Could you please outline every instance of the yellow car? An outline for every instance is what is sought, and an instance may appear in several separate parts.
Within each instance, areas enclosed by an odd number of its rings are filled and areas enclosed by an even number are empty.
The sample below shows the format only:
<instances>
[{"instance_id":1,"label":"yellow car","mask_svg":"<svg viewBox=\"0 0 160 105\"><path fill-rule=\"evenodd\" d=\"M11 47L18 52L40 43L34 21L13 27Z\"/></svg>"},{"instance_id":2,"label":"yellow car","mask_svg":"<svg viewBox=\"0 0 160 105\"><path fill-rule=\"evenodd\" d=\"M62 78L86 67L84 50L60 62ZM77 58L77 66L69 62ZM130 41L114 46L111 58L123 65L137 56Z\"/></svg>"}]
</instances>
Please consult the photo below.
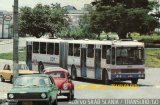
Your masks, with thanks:
<instances>
[{"instance_id":1,"label":"yellow car","mask_svg":"<svg viewBox=\"0 0 160 105\"><path fill-rule=\"evenodd\" d=\"M4 68L2 69L4 70L0 70L0 76L1 82L5 82L3 81L8 80L12 83L13 81L12 82L13 74L13 68L12 70L13 66L8 65L10 64L5 64ZM28 66L25 64L19 64L18 67L19 71L19 75L32 74L38 73L38 71L29 70Z\"/></svg>"}]
</instances>

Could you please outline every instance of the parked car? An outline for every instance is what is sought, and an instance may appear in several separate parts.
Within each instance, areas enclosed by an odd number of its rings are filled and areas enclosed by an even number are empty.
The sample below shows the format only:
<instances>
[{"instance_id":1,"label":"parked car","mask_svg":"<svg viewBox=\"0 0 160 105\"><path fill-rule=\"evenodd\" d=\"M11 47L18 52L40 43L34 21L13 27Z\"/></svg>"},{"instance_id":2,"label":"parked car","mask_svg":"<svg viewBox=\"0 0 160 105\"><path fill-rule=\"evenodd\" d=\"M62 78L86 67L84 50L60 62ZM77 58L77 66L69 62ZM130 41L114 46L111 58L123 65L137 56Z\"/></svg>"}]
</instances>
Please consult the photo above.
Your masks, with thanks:
<instances>
[{"instance_id":1,"label":"parked car","mask_svg":"<svg viewBox=\"0 0 160 105\"><path fill-rule=\"evenodd\" d=\"M9 65L10 64L5 64L3 70L0 70L0 78L3 83L5 80L9 80L12 84L13 80L12 82L13 76L13 66ZM28 66L25 64L19 64L18 67L19 71L19 75L31 74L38 73L38 71L29 70Z\"/></svg>"},{"instance_id":2,"label":"parked car","mask_svg":"<svg viewBox=\"0 0 160 105\"><path fill-rule=\"evenodd\" d=\"M55 84L51 76L43 74L34 74L30 75L22 75L17 77L13 84L13 88L7 93L7 98L10 105L12 104L23 105L57 105L57 99L58 89Z\"/></svg>"},{"instance_id":3,"label":"parked car","mask_svg":"<svg viewBox=\"0 0 160 105\"><path fill-rule=\"evenodd\" d=\"M55 82L55 83L59 90L59 95L67 96L68 100L73 100L74 98L74 85L72 81L71 82L71 77L68 71L65 69L58 67L49 67L44 69L44 73L50 75L53 79Z\"/></svg>"}]
</instances>

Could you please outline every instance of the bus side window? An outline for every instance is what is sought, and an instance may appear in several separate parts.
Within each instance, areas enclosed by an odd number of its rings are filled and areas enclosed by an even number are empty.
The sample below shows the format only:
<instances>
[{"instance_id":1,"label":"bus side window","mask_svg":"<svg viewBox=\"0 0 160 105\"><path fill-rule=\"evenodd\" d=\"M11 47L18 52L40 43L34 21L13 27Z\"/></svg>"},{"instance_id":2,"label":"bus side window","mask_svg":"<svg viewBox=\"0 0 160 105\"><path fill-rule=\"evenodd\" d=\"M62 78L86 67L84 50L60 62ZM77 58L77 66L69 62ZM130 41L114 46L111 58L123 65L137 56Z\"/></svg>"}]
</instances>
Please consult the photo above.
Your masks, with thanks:
<instances>
[{"instance_id":1,"label":"bus side window","mask_svg":"<svg viewBox=\"0 0 160 105\"><path fill-rule=\"evenodd\" d=\"M108 46L104 45L102 47L102 59L106 59L106 49L107 51L106 47Z\"/></svg>"},{"instance_id":2,"label":"bus side window","mask_svg":"<svg viewBox=\"0 0 160 105\"><path fill-rule=\"evenodd\" d=\"M115 48L112 48L112 64L115 65Z\"/></svg>"},{"instance_id":3,"label":"bus side window","mask_svg":"<svg viewBox=\"0 0 160 105\"><path fill-rule=\"evenodd\" d=\"M33 53L39 53L39 42L33 42Z\"/></svg>"},{"instance_id":4,"label":"bus side window","mask_svg":"<svg viewBox=\"0 0 160 105\"><path fill-rule=\"evenodd\" d=\"M88 50L87 54L88 52L87 57L92 58L94 57L94 45L88 44Z\"/></svg>"},{"instance_id":5,"label":"bus side window","mask_svg":"<svg viewBox=\"0 0 160 105\"><path fill-rule=\"evenodd\" d=\"M45 42L41 42L40 45L40 54L46 54L46 43Z\"/></svg>"},{"instance_id":6,"label":"bus side window","mask_svg":"<svg viewBox=\"0 0 160 105\"><path fill-rule=\"evenodd\" d=\"M110 49L107 49L106 54L106 60L107 64L110 64L110 57L111 53Z\"/></svg>"},{"instance_id":7,"label":"bus side window","mask_svg":"<svg viewBox=\"0 0 160 105\"><path fill-rule=\"evenodd\" d=\"M69 44L69 56L73 56L73 44Z\"/></svg>"},{"instance_id":8,"label":"bus side window","mask_svg":"<svg viewBox=\"0 0 160 105\"><path fill-rule=\"evenodd\" d=\"M74 44L74 56L75 56L79 57L80 55L80 44Z\"/></svg>"},{"instance_id":9,"label":"bus side window","mask_svg":"<svg viewBox=\"0 0 160 105\"><path fill-rule=\"evenodd\" d=\"M59 55L59 43L55 43L55 55Z\"/></svg>"},{"instance_id":10,"label":"bus side window","mask_svg":"<svg viewBox=\"0 0 160 105\"><path fill-rule=\"evenodd\" d=\"M50 55L54 54L54 43L47 43L47 54L51 54Z\"/></svg>"}]
</instances>

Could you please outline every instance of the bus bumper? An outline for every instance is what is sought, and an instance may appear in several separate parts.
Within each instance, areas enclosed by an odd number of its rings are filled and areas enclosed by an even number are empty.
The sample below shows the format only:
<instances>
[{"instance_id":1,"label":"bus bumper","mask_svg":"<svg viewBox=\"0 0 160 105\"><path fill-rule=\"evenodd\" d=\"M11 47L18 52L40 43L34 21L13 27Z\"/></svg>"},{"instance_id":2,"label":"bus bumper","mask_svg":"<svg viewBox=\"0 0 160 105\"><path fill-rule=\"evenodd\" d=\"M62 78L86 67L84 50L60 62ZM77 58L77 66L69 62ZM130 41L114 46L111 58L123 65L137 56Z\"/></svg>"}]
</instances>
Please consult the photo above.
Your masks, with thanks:
<instances>
[{"instance_id":1,"label":"bus bumper","mask_svg":"<svg viewBox=\"0 0 160 105\"><path fill-rule=\"evenodd\" d=\"M138 79L145 79L145 74L111 74L111 79L114 80L130 80L135 78Z\"/></svg>"}]
</instances>

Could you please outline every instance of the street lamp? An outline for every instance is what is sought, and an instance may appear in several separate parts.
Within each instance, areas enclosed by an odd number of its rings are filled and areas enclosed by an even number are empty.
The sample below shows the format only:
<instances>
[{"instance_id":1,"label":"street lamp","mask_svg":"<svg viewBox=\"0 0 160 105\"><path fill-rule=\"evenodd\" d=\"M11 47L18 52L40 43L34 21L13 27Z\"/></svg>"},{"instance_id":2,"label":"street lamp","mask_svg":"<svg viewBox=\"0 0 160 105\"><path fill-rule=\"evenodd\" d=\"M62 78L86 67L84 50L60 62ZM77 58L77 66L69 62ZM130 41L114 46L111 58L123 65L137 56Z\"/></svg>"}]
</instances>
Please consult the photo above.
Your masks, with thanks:
<instances>
[{"instance_id":1,"label":"street lamp","mask_svg":"<svg viewBox=\"0 0 160 105\"><path fill-rule=\"evenodd\" d=\"M18 45L19 41L18 28L18 0L14 0L13 13L13 82L17 77L19 72L18 67Z\"/></svg>"}]
</instances>

